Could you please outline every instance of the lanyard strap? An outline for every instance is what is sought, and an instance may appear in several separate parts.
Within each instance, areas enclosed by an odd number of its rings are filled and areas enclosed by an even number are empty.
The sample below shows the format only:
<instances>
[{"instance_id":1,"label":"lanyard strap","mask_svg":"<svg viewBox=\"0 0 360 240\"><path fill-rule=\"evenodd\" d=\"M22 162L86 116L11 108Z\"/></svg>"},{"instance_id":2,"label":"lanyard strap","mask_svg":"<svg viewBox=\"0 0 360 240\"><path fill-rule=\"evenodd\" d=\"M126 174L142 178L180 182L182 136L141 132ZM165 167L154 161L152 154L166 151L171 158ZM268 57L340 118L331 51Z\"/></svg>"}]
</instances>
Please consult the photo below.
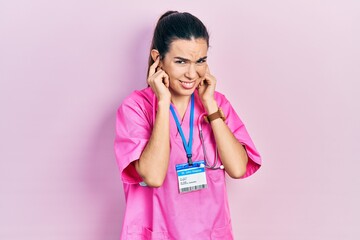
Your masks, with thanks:
<instances>
[{"instance_id":1,"label":"lanyard strap","mask_svg":"<svg viewBox=\"0 0 360 240\"><path fill-rule=\"evenodd\" d=\"M193 137L194 117L194 94L192 94L191 97L191 101L190 118L189 127L190 125L190 130L189 139L187 143L181 126L181 125L174 109L172 105L170 105L170 109L177 126L177 128L179 132L182 139L183 145L187 155L188 160L188 164L191 165L193 164L192 159L192 151Z\"/></svg>"}]
</instances>

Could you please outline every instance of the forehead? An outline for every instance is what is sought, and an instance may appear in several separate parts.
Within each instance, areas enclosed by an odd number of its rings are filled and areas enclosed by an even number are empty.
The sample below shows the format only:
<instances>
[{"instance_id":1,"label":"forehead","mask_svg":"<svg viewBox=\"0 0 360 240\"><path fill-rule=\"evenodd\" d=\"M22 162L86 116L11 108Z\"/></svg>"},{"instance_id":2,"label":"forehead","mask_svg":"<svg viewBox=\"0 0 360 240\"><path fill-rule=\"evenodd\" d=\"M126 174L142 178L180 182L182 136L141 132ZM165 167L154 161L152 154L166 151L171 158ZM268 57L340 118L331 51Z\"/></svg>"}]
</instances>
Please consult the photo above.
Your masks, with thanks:
<instances>
[{"instance_id":1,"label":"forehead","mask_svg":"<svg viewBox=\"0 0 360 240\"><path fill-rule=\"evenodd\" d=\"M201 38L197 39L193 39L189 40L179 39L172 41L169 51L167 55L172 58L175 57L180 57L192 60L196 60L198 59L206 56L208 48L206 40L205 40Z\"/></svg>"}]
</instances>

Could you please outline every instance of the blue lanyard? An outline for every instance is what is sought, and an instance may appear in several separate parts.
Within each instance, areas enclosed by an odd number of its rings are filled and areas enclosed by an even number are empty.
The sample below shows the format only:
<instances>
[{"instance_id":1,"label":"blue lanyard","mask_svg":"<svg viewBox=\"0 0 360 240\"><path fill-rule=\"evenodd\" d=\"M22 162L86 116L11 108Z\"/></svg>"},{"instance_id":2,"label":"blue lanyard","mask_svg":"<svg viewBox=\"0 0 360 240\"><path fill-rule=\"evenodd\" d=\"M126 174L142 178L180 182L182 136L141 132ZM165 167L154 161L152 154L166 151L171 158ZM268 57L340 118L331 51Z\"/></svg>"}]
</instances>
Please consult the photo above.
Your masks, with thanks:
<instances>
[{"instance_id":1,"label":"blue lanyard","mask_svg":"<svg viewBox=\"0 0 360 240\"><path fill-rule=\"evenodd\" d=\"M172 113L174 119L176 123L177 127L178 130L182 139L183 145L187 155L188 160L188 164L191 165L193 164L192 159L192 153L193 135L194 115L194 94L192 94L191 97L191 103L190 116L190 120L189 124L190 128L189 140L187 143L183 132L183 131L174 109L172 105L170 105L170 109Z\"/></svg>"}]
</instances>

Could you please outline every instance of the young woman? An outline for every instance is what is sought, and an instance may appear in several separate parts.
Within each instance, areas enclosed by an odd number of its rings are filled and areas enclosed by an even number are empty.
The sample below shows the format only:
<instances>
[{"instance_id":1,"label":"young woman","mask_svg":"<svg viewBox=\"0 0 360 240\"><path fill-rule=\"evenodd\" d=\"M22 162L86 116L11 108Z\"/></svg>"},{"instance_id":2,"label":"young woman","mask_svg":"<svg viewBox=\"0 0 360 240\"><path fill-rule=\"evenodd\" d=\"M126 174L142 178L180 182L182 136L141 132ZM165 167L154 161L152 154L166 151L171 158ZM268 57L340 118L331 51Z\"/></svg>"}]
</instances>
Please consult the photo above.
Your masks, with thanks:
<instances>
[{"instance_id":1,"label":"young woman","mask_svg":"<svg viewBox=\"0 0 360 240\"><path fill-rule=\"evenodd\" d=\"M191 14L168 11L160 17L154 32L149 58L148 87L142 90L134 92L124 100L118 110L116 129L115 151L123 182L126 201L126 206L121 239L174 239L178 240L233 239L225 181L225 171L231 178L243 178L251 175L260 167L261 159L244 125L226 98L216 91L216 78L211 74L207 61L207 53L209 45L209 36L206 28L200 20Z\"/></svg>"}]
</instances>

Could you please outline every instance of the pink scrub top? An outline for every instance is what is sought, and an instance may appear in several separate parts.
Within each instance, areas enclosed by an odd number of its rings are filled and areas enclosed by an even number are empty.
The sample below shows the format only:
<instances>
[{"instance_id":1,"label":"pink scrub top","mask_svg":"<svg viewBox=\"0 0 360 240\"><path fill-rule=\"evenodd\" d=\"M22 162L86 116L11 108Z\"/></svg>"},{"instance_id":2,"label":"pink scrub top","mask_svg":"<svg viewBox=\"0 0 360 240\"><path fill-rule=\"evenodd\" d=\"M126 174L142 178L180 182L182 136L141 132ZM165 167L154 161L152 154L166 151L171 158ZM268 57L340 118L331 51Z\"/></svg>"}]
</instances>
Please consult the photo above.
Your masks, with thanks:
<instances>
[{"instance_id":1,"label":"pink scrub top","mask_svg":"<svg viewBox=\"0 0 360 240\"><path fill-rule=\"evenodd\" d=\"M135 169L133 161L139 159L151 135L155 120L156 108L156 98L150 87L140 91L136 91L124 100L117 112L115 148L115 152L123 183L126 202L126 206L121 237L122 240L159 240L167 239L184 240L233 239L231 223L225 180L225 171L206 169L207 188L187 193L179 193L178 180L175 165L187 162L186 153L184 149L182 140L173 117L170 112L170 160L167 174L162 186L158 188L142 186L142 180ZM218 104L222 109L226 117L226 123L239 141L245 146L249 159L246 172L243 178L250 176L258 170L261 164L261 159L244 125L226 98L221 94L215 91L215 98ZM204 154L199 135L199 118L205 111L195 90L194 132L193 143L193 161L204 160ZM215 143L210 124L202 122L203 133L209 164L211 165L215 158ZM188 139L189 131L190 105L188 107L181 124L186 140Z\"/></svg>"}]
</instances>

